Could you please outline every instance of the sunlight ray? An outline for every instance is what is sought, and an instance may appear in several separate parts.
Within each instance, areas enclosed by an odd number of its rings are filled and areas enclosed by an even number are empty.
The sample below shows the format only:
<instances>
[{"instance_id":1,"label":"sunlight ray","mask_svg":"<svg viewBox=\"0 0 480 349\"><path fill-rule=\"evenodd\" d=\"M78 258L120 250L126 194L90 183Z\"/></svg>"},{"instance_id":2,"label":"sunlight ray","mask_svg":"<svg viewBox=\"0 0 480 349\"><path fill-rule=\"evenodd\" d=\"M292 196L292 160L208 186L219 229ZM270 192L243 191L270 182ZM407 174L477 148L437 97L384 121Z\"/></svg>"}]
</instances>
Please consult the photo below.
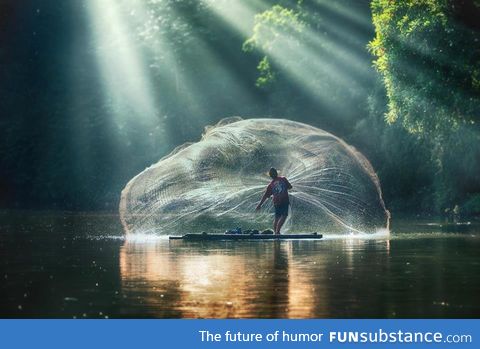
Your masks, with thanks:
<instances>
[{"instance_id":1,"label":"sunlight ray","mask_svg":"<svg viewBox=\"0 0 480 349\"><path fill-rule=\"evenodd\" d=\"M136 46L127 20L123 15L116 1L112 0L90 0L87 7L91 22L97 47L95 48L101 76L104 82L105 96L117 106L125 106L132 110L138 115L142 115L147 119L155 119L156 113L154 98L151 93L152 87L146 67Z\"/></svg>"},{"instance_id":2,"label":"sunlight ray","mask_svg":"<svg viewBox=\"0 0 480 349\"><path fill-rule=\"evenodd\" d=\"M306 28L293 39L301 42L302 37L307 39L308 45L296 44L295 50L288 47L272 49L264 53L268 55L276 65L288 74L296 84L308 94L331 108L339 109L338 102L330 99L328 91L321 91L317 83L310 78L319 73L328 77L341 87L348 88L356 93L362 93L363 86L359 79L366 78L371 67L362 63L361 57L351 48L346 47L326 38L322 41L311 31ZM255 10L240 2L234 1L235 12L232 8L222 8L218 6L213 6L214 10L233 28L246 37L251 36L251 28L245 24L245 16L255 17ZM284 40L286 44L290 38L279 37L275 40ZM320 54L323 50L323 55L329 54L332 59L327 59ZM336 28L343 36L348 35L340 28ZM296 62L300 64L291 65L286 62ZM354 71L354 76L346 70ZM240 12L242 16L237 15Z\"/></svg>"},{"instance_id":3,"label":"sunlight ray","mask_svg":"<svg viewBox=\"0 0 480 349\"><path fill-rule=\"evenodd\" d=\"M371 19L360 15L358 12L353 11L344 4L338 1L334 2L330 0L315 0L315 3L319 6L325 7L334 12L346 18L350 21L361 27L368 28L372 27Z\"/></svg>"}]
</instances>

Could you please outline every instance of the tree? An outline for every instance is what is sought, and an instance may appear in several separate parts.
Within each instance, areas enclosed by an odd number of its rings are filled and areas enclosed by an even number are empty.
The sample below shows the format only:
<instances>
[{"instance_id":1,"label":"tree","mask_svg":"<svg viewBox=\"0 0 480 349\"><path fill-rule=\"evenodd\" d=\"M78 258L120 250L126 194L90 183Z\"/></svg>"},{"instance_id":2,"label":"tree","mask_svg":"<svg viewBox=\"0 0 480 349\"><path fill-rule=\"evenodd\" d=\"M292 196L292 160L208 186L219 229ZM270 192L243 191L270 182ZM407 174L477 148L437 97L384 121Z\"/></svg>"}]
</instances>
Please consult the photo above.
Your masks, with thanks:
<instances>
[{"instance_id":1,"label":"tree","mask_svg":"<svg viewBox=\"0 0 480 349\"><path fill-rule=\"evenodd\" d=\"M373 0L371 5L376 33L375 39L369 43L370 50L376 57L375 66L382 76L388 99L388 110L385 117L389 123L399 122L407 130L430 143L432 162L437 166L434 184L437 209L451 207L459 201L470 200L480 192L480 182L478 175L480 168L480 134L478 124L480 120L480 37L478 23L472 20L480 15L479 2L444 0L409 0L403 1Z\"/></svg>"},{"instance_id":2,"label":"tree","mask_svg":"<svg viewBox=\"0 0 480 349\"><path fill-rule=\"evenodd\" d=\"M467 26L455 18L455 2L446 0L410 0L404 1L372 0L373 21L376 31L375 39L369 45L371 51L376 57L375 66L383 77L389 101L387 117L388 122L401 122L409 131L423 135L447 133L463 125L476 125L480 120L480 32Z\"/></svg>"}]
</instances>

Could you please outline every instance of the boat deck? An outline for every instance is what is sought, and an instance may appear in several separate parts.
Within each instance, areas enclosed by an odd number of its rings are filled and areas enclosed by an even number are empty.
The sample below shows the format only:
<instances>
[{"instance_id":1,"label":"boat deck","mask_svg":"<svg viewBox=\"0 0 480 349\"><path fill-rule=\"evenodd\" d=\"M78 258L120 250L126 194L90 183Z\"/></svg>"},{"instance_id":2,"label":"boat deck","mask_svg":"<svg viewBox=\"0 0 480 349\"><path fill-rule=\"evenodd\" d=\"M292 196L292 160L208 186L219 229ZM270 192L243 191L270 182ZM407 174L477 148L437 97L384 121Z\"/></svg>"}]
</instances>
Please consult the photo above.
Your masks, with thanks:
<instances>
[{"instance_id":1,"label":"boat deck","mask_svg":"<svg viewBox=\"0 0 480 349\"><path fill-rule=\"evenodd\" d=\"M323 237L322 234L315 233L295 234L282 234L278 235L272 234L214 234L204 233L196 234L190 233L192 234L186 234L182 236L170 236L169 239L172 240L197 241L221 241L236 240L234 241L243 240L285 240L316 239L320 239Z\"/></svg>"}]
</instances>

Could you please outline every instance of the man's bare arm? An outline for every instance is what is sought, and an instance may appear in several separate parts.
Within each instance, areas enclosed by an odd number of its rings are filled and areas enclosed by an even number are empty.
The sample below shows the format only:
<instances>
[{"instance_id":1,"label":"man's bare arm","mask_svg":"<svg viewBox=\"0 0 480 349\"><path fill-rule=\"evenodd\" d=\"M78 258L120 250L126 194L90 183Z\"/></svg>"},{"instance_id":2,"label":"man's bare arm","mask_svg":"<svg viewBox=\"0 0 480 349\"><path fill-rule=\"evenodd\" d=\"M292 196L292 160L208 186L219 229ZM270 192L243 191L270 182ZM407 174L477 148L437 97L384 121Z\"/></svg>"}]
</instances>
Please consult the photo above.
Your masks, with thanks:
<instances>
[{"instance_id":1,"label":"man's bare arm","mask_svg":"<svg viewBox=\"0 0 480 349\"><path fill-rule=\"evenodd\" d=\"M268 189L264 194L259 204L257 205L256 210L260 210L260 209L263 204L267 199L270 195L268 195Z\"/></svg>"}]
</instances>

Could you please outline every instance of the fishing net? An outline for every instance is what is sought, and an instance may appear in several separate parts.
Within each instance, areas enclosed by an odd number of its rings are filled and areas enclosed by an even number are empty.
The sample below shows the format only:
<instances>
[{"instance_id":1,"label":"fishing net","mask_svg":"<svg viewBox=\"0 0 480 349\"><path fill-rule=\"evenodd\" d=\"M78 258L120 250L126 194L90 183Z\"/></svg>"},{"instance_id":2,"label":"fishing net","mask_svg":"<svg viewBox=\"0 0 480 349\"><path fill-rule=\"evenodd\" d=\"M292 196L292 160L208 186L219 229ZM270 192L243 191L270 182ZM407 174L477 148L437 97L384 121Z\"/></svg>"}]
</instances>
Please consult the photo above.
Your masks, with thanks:
<instances>
[{"instance_id":1,"label":"fishing net","mask_svg":"<svg viewBox=\"0 0 480 349\"><path fill-rule=\"evenodd\" d=\"M340 139L320 129L301 123L280 119L254 119L228 118L212 127L207 127L201 140L196 143L183 145L132 179L122 191L120 206L120 217L127 233L182 234L192 232L219 232L238 227L244 229L263 229L271 226L273 218L273 204L269 199L259 213L254 210L270 180L267 174L270 167L278 168L280 176L286 176L294 188L290 192L290 214L283 231L291 233L300 232L347 233L374 233L381 229L388 229L389 215L382 199L378 178L367 159L360 153Z\"/></svg>"}]
</instances>

